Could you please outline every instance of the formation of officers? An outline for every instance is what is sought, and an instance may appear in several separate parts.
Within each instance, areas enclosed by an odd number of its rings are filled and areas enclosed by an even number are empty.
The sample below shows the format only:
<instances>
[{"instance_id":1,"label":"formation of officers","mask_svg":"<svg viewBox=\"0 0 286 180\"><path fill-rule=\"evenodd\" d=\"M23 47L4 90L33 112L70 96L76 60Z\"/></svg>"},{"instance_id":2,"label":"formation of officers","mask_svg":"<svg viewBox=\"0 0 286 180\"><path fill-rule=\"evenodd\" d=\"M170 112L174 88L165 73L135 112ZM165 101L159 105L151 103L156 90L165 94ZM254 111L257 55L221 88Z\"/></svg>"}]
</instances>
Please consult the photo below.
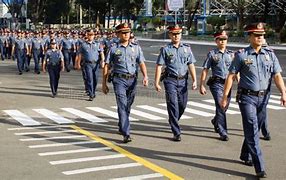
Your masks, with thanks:
<instances>
[{"instance_id":1,"label":"formation of officers","mask_svg":"<svg viewBox=\"0 0 286 180\"><path fill-rule=\"evenodd\" d=\"M41 33L36 31L32 39L28 33L19 31L17 36L6 31L1 32L0 43L1 57L9 57L15 55L20 75L25 71L29 71L31 55L33 55L35 66L34 72L40 74L39 64L42 63L43 71L48 70L50 77L50 84L53 98L57 95L58 83L61 71L71 71L71 62L74 68L82 70L84 86L91 102L96 96L96 89L98 82L99 68L103 69L102 91L106 95L109 91L108 83L112 83L115 94L119 119L118 124L118 131L123 137L123 143L131 142L129 116L135 96L139 70L142 74L142 84L148 87L148 78L144 55L140 46L134 41L134 37L127 23L117 25L115 34L108 34L106 39L100 40L97 32L92 30L81 33L73 32L73 38L69 37L69 31L55 34L52 30L49 37L45 32ZM226 112L230 102L232 85L235 80L239 83L236 94L236 101L238 102L242 117L244 136L245 138L241 150L240 158L246 166L254 166L257 177L266 177L264 162L259 143L259 134L260 128L266 140L270 140L270 133L267 126L268 120L266 107L270 96L271 84L273 80L281 94L281 105L286 106L286 92L279 62L272 49L263 45L265 31L263 23L256 23L246 26L245 30L249 37L250 46L235 52L227 49L227 33L223 31L215 32L214 37L217 47L209 52L203 64L203 68L200 79L199 90L202 95L208 93L205 85L208 85L215 102L216 110L215 116L211 121L215 130L219 135L219 139L223 141L229 141L227 129ZM179 121L186 108L188 96L188 78L191 77L192 81L191 87L194 91L197 87L196 71L194 64L196 60L190 46L181 42L181 35L182 29L177 25L168 28L171 42L161 48L155 67L155 87L158 92L162 91L160 81L164 84L169 121L174 141L181 141L181 130ZM209 69L211 69L211 75L207 81Z\"/></svg>"}]
</instances>

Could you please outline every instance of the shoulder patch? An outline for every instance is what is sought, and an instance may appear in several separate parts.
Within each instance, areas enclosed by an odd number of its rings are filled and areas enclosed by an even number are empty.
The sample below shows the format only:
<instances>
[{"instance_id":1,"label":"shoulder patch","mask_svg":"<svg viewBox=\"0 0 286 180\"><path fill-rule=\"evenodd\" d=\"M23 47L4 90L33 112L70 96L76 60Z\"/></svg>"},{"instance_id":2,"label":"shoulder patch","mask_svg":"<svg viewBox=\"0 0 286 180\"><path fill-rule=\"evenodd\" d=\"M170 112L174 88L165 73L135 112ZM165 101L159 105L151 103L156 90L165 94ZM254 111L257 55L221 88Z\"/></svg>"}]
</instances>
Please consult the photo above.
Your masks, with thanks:
<instances>
[{"instance_id":1,"label":"shoulder patch","mask_svg":"<svg viewBox=\"0 0 286 180\"><path fill-rule=\"evenodd\" d=\"M237 53L241 53L245 52L245 49L239 49L237 52Z\"/></svg>"},{"instance_id":2,"label":"shoulder patch","mask_svg":"<svg viewBox=\"0 0 286 180\"><path fill-rule=\"evenodd\" d=\"M139 44L135 42L131 42L132 45L137 45Z\"/></svg>"}]
</instances>

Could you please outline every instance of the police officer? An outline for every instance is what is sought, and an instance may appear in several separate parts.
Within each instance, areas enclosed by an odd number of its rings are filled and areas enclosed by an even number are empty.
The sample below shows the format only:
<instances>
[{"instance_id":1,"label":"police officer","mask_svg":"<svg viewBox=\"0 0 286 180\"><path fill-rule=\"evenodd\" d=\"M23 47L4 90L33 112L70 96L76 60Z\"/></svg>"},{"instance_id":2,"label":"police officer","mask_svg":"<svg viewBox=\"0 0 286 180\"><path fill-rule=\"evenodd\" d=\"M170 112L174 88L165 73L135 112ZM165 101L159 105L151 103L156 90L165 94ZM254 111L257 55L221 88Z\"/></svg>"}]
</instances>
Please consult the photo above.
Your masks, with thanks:
<instances>
[{"instance_id":1,"label":"police officer","mask_svg":"<svg viewBox=\"0 0 286 180\"><path fill-rule=\"evenodd\" d=\"M106 62L103 72L103 78L102 89L105 94L107 94L109 90L107 85L107 81L109 74L109 68L112 68L112 74L113 80L112 80L114 91L116 96L117 108L119 118L119 122L118 124L119 128L119 132L123 135L123 142L126 143L131 141L130 134L130 127L129 116L132 104L133 104L135 96L137 81L137 66L139 65L141 71L143 75L143 85L147 87L148 83L147 70L144 62L145 60L143 53L140 46L136 44L129 42L130 34L131 29L129 28L128 24L124 23L117 26L116 28L120 41L115 45L111 48L106 59L105 64Z\"/></svg>"},{"instance_id":2,"label":"police officer","mask_svg":"<svg viewBox=\"0 0 286 180\"><path fill-rule=\"evenodd\" d=\"M20 29L18 32L18 36L15 40L12 46L12 56L14 56L14 53L17 60L17 65L19 73L19 75L22 75L24 69L24 65L26 57L28 50L27 44L24 38L24 35L22 31Z\"/></svg>"},{"instance_id":3,"label":"police officer","mask_svg":"<svg viewBox=\"0 0 286 180\"><path fill-rule=\"evenodd\" d=\"M242 146L240 158L247 165L254 165L257 177L267 177L265 170L263 158L259 142L259 130L261 126L261 116L264 116L266 112L267 94L269 93L268 88L272 75L275 83L281 94L281 104L286 106L286 95L285 86L281 74L282 69L281 68L277 58L272 50L262 47L265 32L263 23L254 23L256 24L251 24L246 27L246 31L249 36L250 46L247 47L237 52L234 59L231 64L229 70L229 74L226 80L223 98L221 102L222 109L227 106L228 98L235 74L240 73L240 79L238 84L237 99L241 113L245 138Z\"/></svg>"},{"instance_id":4,"label":"police officer","mask_svg":"<svg viewBox=\"0 0 286 180\"><path fill-rule=\"evenodd\" d=\"M79 53L77 65L79 68L81 65L84 70L86 78L86 84L89 97L89 101L93 101L96 95L96 90L98 79L98 70L100 65L103 66L102 62L104 61L104 56L103 49L98 41L94 41L95 33L91 30L87 33L88 37L87 41L83 42L79 50Z\"/></svg>"},{"instance_id":5,"label":"police officer","mask_svg":"<svg viewBox=\"0 0 286 180\"><path fill-rule=\"evenodd\" d=\"M1 29L0 36L0 48L1 58L3 62L5 59L6 50L5 52L6 49L6 45L8 42L8 38L5 33L5 31L4 33Z\"/></svg>"},{"instance_id":6,"label":"police officer","mask_svg":"<svg viewBox=\"0 0 286 180\"><path fill-rule=\"evenodd\" d=\"M184 112L187 104L188 92L188 70L190 71L192 79L192 89L197 89L196 77L196 73L194 64L196 61L191 50L190 46L185 44L181 43L181 34L182 30L177 24L176 26L168 27L169 31L169 38L171 39L171 43L167 44L166 46L161 48L157 61L155 76L155 86L157 91L160 92L161 91L160 80L160 76L162 71L162 67L165 66L164 72L162 78L164 83L166 98L167 107L169 118L169 123L174 136L173 137L173 141L181 141L181 130L179 125L179 121Z\"/></svg>"},{"instance_id":7,"label":"police officer","mask_svg":"<svg viewBox=\"0 0 286 180\"><path fill-rule=\"evenodd\" d=\"M43 71L45 74L47 68L49 74L50 80L50 86L52 93L52 98L54 98L57 94L58 85L60 77L60 71L64 71L64 62L62 53L60 50L56 49L56 42L57 41L53 40L49 43L51 44L51 49L47 50L43 63Z\"/></svg>"},{"instance_id":8,"label":"police officer","mask_svg":"<svg viewBox=\"0 0 286 180\"><path fill-rule=\"evenodd\" d=\"M69 36L69 31L65 31L64 34L64 38L61 40L60 45L60 49L62 52L64 57L65 67L67 72L70 72L70 66L72 57L72 53L73 41Z\"/></svg>"},{"instance_id":9,"label":"police officer","mask_svg":"<svg viewBox=\"0 0 286 180\"><path fill-rule=\"evenodd\" d=\"M201 74L200 83L200 93L205 96L206 92L206 89L204 85L208 74L208 71L211 67L212 75L207 82L207 84L209 87L215 101L216 111L215 117L211 121L214 126L215 131L219 133L220 137L220 140L224 141L228 141L227 129L226 114L226 110L220 107L220 102L222 98L225 80L228 73L228 69L232 60L234 56L233 51L226 49L227 41L228 37L225 31L219 31L214 34L215 41L218 47L209 52L206 59L203 64L203 69ZM231 97L229 93L228 98L228 105Z\"/></svg>"}]
</instances>

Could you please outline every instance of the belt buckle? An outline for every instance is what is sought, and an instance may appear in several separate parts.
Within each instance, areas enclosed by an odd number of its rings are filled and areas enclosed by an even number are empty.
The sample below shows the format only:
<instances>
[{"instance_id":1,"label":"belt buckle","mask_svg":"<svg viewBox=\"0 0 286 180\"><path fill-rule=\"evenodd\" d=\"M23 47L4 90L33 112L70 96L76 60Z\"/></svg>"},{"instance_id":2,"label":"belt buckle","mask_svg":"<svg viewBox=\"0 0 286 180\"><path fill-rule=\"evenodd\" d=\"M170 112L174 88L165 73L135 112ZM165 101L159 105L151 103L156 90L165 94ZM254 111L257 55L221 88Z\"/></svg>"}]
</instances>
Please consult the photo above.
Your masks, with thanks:
<instances>
[{"instance_id":1,"label":"belt buckle","mask_svg":"<svg viewBox=\"0 0 286 180\"><path fill-rule=\"evenodd\" d=\"M258 92L258 96L264 96L265 95L265 91L263 90L262 90Z\"/></svg>"}]
</instances>

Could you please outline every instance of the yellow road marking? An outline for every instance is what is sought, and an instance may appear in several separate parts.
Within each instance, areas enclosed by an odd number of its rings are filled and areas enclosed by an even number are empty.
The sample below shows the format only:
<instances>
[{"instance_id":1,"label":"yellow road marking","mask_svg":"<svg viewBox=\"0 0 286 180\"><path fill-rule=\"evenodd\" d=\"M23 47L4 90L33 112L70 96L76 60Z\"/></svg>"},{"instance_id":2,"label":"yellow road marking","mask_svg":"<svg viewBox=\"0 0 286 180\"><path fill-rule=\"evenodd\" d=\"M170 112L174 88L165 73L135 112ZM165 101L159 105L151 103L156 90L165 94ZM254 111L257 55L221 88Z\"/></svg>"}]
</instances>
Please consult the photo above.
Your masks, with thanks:
<instances>
[{"instance_id":1,"label":"yellow road marking","mask_svg":"<svg viewBox=\"0 0 286 180\"><path fill-rule=\"evenodd\" d=\"M100 137L96 135L77 126L73 125L70 127L76 130L80 133L85 135L90 138L106 146L111 148L116 151L135 161L152 170L156 172L160 173L166 177L173 180L183 180L183 178L171 172L152 163L120 147L116 145L109 141L105 140Z\"/></svg>"}]
</instances>

